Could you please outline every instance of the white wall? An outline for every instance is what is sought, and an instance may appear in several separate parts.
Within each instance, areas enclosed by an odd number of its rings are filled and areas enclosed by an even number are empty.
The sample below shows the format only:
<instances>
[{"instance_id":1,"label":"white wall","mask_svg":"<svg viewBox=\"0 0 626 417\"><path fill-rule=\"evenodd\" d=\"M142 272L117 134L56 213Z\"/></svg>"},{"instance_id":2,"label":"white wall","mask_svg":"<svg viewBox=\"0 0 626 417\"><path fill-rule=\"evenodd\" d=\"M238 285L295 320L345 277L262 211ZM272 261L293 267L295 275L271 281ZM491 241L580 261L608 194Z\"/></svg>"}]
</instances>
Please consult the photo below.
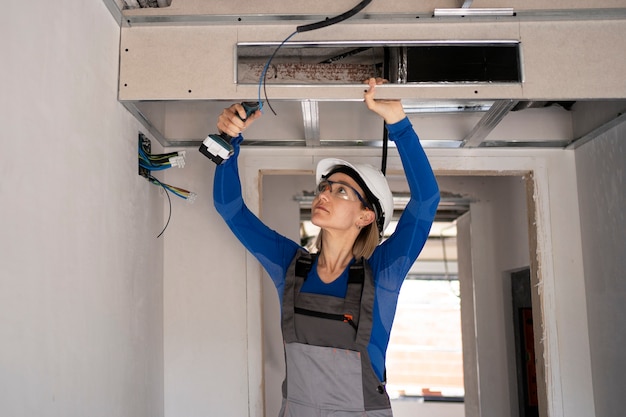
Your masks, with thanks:
<instances>
[{"instance_id":1,"label":"white wall","mask_svg":"<svg viewBox=\"0 0 626 417\"><path fill-rule=\"evenodd\" d=\"M265 412L267 416L277 416L280 410L282 395L282 383L285 376L285 363L280 318L280 307L277 291L269 276L264 271L262 284L263 296L262 302L263 320L264 386ZM315 184L313 173L306 175L263 175L262 207L261 214L264 222L273 229L297 242L300 237L300 210L298 202L293 199L293 195L302 194L303 190L312 191Z\"/></svg>"},{"instance_id":2,"label":"white wall","mask_svg":"<svg viewBox=\"0 0 626 417\"><path fill-rule=\"evenodd\" d=\"M117 101L119 27L101 1L22 2L5 1L0 19L0 48L2 52L0 110L2 160L0 170L0 416L34 416L156 416L163 415L162 308L162 241L155 238L163 224L162 201L157 189L138 176L136 155L138 124Z\"/></svg>"},{"instance_id":3,"label":"white wall","mask_svg":"<svg viewBox=\"0 0 626 417\"><path fill-rule=\"evenodd\" d=\"M480 393L479 410L481 416L494 415L516 415L515 392L510 385L515 380L513 359L509 356L512 340L511 331L503 327L508 319L497 314L511 314L502 302L508 290L504 280L508 273L530 262L531 270L537 271L539 279L535 286L540 298L533 308L543 322L536 320L535 334L537 352L543 351L545 366L538 369L539 385L546 384L547 403L540 398L540 410L551 416L594 416L588 334L587 327L580 324L586 320L586 307L582 267L576 184L574 152L557 150L547 151L533 150L511 154L503 150L483 158L477 155L472 158L434 158L434 166L452 170L477 169L481 167L495 175L522 175L531 179L534 191L528 205L536 214L529 219L533 236L526 236L528 220L522 206L527 203L521 185L487 182L478 202L471 206L472 267L476 334L476 355L479 359L477 375ZM536 252L524 253L521 242L529 238L531 248L536 247Z\"/></svg>"},{"instance_id":4,"label":"white wall","mask_svg":"<svg viewBox=\"0 0 626 417\"><path fill-rule=\"evenodd\" d=\"M215 164L191 147L187 152L187 163L184 169L168 170L165 182L198 193L197 200L191 205L177 198L172 201L172 217L166 235L164 270L164 338L165 376L165 415L169 417L221 416L238 417L248 415L248 335L247 331L248 297L259 296L246 294L246 252L214 209L212 195ZM260 346L252 346L253 350L261 350Z\"/></svg>"},{"instance_id":5,"label":"white wall","mask_svg":"<svg viewBox=\"0 0 626 417\"><path fill-rule=\"evenodd\" d=\"M593 377L593 386L597 416L616 417L623 415L623 395L626 390L626 361L623 356L626 343L626 317L625 313L626 294L626 211L626 125L622 123L595 140L576 150L576 160L579 191L585 283Z\"/></svg>"}]
</instances>

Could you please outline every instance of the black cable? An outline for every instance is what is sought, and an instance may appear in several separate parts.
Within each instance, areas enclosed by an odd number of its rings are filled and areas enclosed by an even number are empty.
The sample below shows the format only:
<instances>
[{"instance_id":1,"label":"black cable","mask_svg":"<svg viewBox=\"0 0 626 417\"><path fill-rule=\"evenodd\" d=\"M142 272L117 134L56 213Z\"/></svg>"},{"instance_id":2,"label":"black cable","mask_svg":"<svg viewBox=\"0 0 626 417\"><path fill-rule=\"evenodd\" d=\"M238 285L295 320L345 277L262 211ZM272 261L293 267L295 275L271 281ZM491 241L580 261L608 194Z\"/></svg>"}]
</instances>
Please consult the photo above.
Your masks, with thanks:
<instances>
[{"instance_id":1,"label":"black cable","mask_svg":"<svg viewBox=\"0 0 626 417\"><path fill-rule=\"evenodd\" d=\"M383 175L386 175L387 156L388 150L388 132L387 127L385 122L383 125L383 131L384 129L383 136L382 158L381 165L381 171Z\"/></svg>"},{"instance_id":2,"label":"black cable","mask_svg":"<svg viewBox=\"0 0 626 417\"><path fill-rule=\"evenodd\" d=\"M369 4L372 0L364 0L350 10L340 15L330 18L325 19L325 20L310 24L298 26L295 30L299 33L308 31L315 30L335 24L345 20L355 15Z\"/></svg>"},{"instance_id":3,"label":"black cable","mask_svg":"<svg viewBox=\"0 0 626 417\"><path fill-rule=\"evenodd\" d=\"M165 190L167 198L168 198L169 208L168 219L162 231L161 232L157 237L158 238L164 233L168 226L171 218L172 207L171 206L171 198L168 193L167 190Z\"/></svg>"},{"instance_id":4,"label":"black cable","mask_svg":"<svg viewBox=\"0 0 626 417\"><path fill-rule=\"evenodd\" d=\"M168 191L164 184L162 183L157 179L151 175L149 177L150 180L159 185L163 188L168 199L169 207L169 212L167 221L163 229L159 234L157 237L158 239L164 233L168 226L171 218L172 207L171 206L171 199Z\"/></svg>"},{"instance_id":5,"label":"black cable","mask_svg":"<svg viewBox=\"0 0 626 417\"><path fill-rule=\"evenodd\" d=\"M383 65L381 69L383 79L388 79L392 82L398 82L397 72L392 72L390 69L391 61L389 48L385 47L384 49ZM383 138L381 168L381 172L386 176L386 170L388 154L388 144L389 140L387 126L386 122L383 122Z\"/></svg>"},{"instance_id":6,"label":"black cable","mask_svg":"<svg viewBox=\"0 0 626 417\"><path fill-rule=\"evenodd\" d=\"M262 72L260 82L263 86L265 101L275 116L276 114L269 101L266 90L266 80L265 78L266 72L269 67L271 62L278 51L291 37L298 33L315 30L341 22L355 15L368 5L373 0L363 0L353 8L346 12L334 17L310 24L298 26L296 27L296 31L287 37L277 48L268 60Z\"/></svg>"}]
</instances>

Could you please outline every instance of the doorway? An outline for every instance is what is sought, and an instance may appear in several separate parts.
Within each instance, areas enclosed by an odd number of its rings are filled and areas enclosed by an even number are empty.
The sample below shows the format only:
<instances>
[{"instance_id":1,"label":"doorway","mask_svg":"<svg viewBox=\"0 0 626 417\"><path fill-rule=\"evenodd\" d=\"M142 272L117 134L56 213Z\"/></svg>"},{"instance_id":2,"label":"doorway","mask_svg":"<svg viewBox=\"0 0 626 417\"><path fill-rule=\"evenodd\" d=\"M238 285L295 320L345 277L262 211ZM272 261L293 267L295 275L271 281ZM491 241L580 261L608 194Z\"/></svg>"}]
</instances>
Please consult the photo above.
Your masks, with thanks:
<instances>
[{"instance_id":1,"label":"doorway","mask_svg":"<svg viewBox=\"0 0 626 417\"><path fill-rule=\"evenodd\" d=\"M458 271L462 321L465 403L461 405L461 416L485 416L518 415L516 391L517 377L515 371L515 355L507 341L508 323L505 319L505 306L510 306L502 283L503 272L529 265L529 223L527 196L527 179L523 176L440 176L438 180L442 191L462 196L470 201L470 211L458 225L459 266ZM268 226L297 241L300 237L300 205L294 197L315 186L312 175L279 175L275 171L270 175L262 175L261 216ZM280 405L280 388L284 374L284 360L279 324L280 312L276 291L269 279L263 279L263 327L265 416L277 415Z\"/></svg>"}]
</instances>

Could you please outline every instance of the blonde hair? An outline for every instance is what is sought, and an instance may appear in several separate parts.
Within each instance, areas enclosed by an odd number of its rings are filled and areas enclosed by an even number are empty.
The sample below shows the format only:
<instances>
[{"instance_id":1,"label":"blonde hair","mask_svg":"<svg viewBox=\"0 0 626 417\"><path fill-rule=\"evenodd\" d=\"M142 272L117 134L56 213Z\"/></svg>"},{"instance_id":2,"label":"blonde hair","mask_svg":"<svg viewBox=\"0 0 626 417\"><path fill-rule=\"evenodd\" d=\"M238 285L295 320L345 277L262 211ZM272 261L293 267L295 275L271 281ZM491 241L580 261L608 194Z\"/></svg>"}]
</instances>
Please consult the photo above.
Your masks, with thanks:
<instances>
[{"instance_id":1,"label":"blonde hair","mask_svg":"<svg viewBox=\"0 0 626 417\"><path fill-rule=\"evenodd\" d=\"M368 225L362 228L352 247L352 251L354 258L358 260L362 258L369 259L380 242L378 230L374 221ZM315 245L315 246L320 254L322 250L323 230L320 230Z\"/></svg>"}]
</instances>

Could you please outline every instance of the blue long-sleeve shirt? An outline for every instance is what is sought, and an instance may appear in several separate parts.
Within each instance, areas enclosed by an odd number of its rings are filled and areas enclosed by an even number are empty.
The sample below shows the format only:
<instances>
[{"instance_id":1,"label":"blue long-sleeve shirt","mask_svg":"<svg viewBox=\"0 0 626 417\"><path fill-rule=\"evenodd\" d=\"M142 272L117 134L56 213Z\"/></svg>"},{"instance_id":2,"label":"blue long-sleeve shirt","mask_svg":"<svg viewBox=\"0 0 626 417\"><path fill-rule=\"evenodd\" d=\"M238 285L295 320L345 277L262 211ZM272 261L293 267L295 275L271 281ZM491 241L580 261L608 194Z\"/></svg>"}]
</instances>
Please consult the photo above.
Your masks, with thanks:
<instances>
[{"instance_id":1,"label":"blue long-sleeve shirt","mask_svg":"<svg viewBox=\"0 0 626 417\"><path fill-rule=\"evenodd\" d=\"M368 351L374 369L380 380L384 379L385 356L400 289L404 279L427 240L440 198L438 185L426 155L408 118L405 118L397 123L388 125L389 139L395 142L401 159L410 190L410 199L398 222L396 229L390 237L377 247L368 261L374 275L375 291L373 326ZM216 168L214 183L214 205L234 234L265 268L275 285L282 305L286 272L300 245L269 228L248 209L243 200L237 162L240 144L243 139L241 135L233 140L235 154ZM317 274L317 268L314 264L301 291L344 297L346 292L349 266L339 278L329 284L323 283Z\"/></svg>"}]
</instances>

